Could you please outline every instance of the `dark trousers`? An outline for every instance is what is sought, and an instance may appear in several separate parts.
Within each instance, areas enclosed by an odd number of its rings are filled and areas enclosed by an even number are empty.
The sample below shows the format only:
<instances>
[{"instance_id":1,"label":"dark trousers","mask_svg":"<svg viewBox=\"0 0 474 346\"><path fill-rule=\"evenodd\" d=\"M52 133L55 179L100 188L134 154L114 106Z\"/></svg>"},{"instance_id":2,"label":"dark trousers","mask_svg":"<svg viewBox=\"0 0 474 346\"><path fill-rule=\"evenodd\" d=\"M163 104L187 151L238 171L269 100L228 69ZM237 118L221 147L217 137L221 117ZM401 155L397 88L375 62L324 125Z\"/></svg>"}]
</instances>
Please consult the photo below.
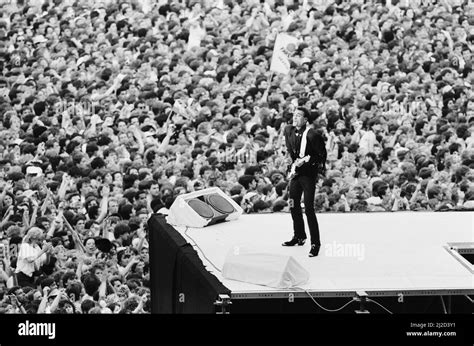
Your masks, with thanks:
<instances>
[{"instance_id":1,"label":"dark trousers","mask_svg":"<svg viewBox=\"0 0 474 346\"><path fill-rule=\"evenodd\" d=\"M304 201L306 218L308 223L310 234L311 244L320 245L320 240L319 227L314 207L314 199L317 176L309 176L301 175L293 178L290 183L289 190L290 208L293 221L294 237L301 239L306 239L305 226L302 213L301 204L301 197L304 191Z\"/></svg>"},{"instance_id":2,"label":"dark trousers","mask_svg":"<svg viewBox=\"0 0 474 346\"><path fill-rule=\"evenodd\" d=\"M35 281L35 277L33 276L30 277L23 273L24 272L20 272L16 274L18 286L23 287L28 286L34 288L35 288L35 284L34 286Z\"/></svg>"}]
</instances>

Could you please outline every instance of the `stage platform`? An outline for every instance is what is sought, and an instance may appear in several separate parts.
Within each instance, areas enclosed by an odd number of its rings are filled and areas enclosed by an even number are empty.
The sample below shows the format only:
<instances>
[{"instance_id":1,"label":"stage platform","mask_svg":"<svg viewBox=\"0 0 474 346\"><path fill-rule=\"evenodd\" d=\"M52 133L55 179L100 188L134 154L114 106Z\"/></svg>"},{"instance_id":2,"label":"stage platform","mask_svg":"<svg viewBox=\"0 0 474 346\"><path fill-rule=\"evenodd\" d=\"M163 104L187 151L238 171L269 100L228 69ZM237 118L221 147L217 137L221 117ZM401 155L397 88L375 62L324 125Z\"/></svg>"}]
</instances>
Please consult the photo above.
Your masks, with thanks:
<instances>
[{"instance_id":1,"label":"stage platform","mask_svg":"<svg viewBox=\"0 0 474 346\"><path fill-rule=\"evenodd\" d=\"M474 212L396 212L392 213L332 213L318 214L322 244L319 256L312 258L308 257L310 246L309 241L302 247L284 247L280 244L292 237L292 220L290 214L283 213L243 215L237 220L218 224L203 228L192 228L178 227L174 228L196 251L206 270L229 290L231 299L254 299L287 298L290 293L295 297L355 297L363 293L370 297L395 296L435 296L474 295L474 278L471 263L452 248L460 247L469 248L474 243ZM220 272L229 251L238 251L243 248L251 249L266 253L292 256L311 274L307 284L289 289L280 289L225 279Z\"/></svg>"},{"instance_id":2,"label":"stage platform","mask_svg":"<svg viewBox=\"0 0 474 346\"><path fill-rule=\"evenodd\" d=\"M232 298L288 297L288 290L279 290L274 288L225 279L217 269L221 271L228 251L239 251L239 248L250 248L266 253L279 254L293 256L310 274L309 282L300 288L319 296L352 296L354 292L364 291L373 295L398 295L398 293L423 295L440 294L474 294L474 278L471 272L456 259L445 247L450 243L474 242L474 213L415 213L405 212L401 213L327 214L318 214L322 244L319 256L314 258L307 257L310 247L309 240L304 246L286 247L281 246L282 242L292 237L292 220L289 214L242 215L238 220L197 229L176 227L176 230L192 244L198 246L197 251L207 270L218 278L232 293ZM303 290L300 294L306 294Z\"/></svg>"}]
</instances>

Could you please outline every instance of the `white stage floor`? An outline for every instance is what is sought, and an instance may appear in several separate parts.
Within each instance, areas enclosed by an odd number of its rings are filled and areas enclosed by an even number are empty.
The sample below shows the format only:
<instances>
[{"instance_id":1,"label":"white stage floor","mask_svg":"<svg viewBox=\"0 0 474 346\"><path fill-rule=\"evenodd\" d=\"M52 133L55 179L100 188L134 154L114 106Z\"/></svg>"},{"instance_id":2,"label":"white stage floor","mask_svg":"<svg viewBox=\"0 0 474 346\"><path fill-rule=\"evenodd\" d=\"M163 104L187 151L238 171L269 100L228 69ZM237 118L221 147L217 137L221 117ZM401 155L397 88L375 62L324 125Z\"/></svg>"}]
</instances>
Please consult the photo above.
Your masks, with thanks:
<instances>
[{"instance_id":1,"label":"white stage floor","mask_svg":"<svg viewBox=\"0 0 474 346\"><path fill-rule=\"evenodd\" d=\"M310 247L309 238L303 247L282 247L280 244L293 236L291 215L282 213L253 215L243 215L237 220L198 229L193 228L175 227L191 244L197 243L200 249L196 249L207 270L217 277L232 293L233 298L286 297L289 291L226 279L210 264L208 259L221 271L228 252L240 247L252 248L263 252L293 256L310 274L309 282L300 287L315 296L352 296L354 292L360 291L371 292L370 296L381 295L396 295L400 293L411 295L474 294L474 278L471 272L443 247L448 243L457 242L474 242L474 212L396 212L394 213L356 213L318 214L322 245L318 257L309 258L308 254Z\"/></svg>"}]
</instances>

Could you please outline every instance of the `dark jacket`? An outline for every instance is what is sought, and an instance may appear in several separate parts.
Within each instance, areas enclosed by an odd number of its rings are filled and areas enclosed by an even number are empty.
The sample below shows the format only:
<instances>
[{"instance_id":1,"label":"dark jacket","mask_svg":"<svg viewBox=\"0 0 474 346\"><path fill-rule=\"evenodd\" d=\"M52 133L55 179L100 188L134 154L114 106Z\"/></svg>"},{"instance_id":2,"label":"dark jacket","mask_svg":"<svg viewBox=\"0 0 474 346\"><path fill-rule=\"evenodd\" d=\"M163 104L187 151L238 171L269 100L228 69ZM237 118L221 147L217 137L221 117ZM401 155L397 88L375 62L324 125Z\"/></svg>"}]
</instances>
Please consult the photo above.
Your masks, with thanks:
<instances>
[{"instance_id":1,"label":"dark jacket","mask_svg":"<svg viewBox=\"0 0 474 346\"><path fill-rule=\"evenodd\" d=\"M319 173L323 173L326 159L325 139L313 129L311 127L307 134L307 143L305 152L305 156L309 154L310 158L309 163L305 163L300 167L295 168L298 175L310 176L314 176ZM299 157L300 148L302 135L304 130L298 132L296 128L292 125L288 125L284 131L285 139L287 150L293 162Z\"/></svg>"}]
</instances>

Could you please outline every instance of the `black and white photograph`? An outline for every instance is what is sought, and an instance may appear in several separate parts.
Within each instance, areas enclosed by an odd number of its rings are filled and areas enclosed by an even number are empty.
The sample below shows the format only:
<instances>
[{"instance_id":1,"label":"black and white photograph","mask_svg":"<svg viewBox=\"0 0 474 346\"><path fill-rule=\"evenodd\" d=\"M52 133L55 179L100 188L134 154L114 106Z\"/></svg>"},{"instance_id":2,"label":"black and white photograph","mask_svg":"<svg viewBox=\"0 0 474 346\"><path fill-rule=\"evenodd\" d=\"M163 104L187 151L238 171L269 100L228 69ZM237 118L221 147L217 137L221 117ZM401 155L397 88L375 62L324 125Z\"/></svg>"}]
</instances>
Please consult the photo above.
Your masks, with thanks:
<instances>
[{"instance_id":1,"label":"black and white photograph","mask_svg":"<svg viewBox=\"0 0 474 346\"><path fill-rule=\"evenodd\" d=\"M100 332L100 322L119 331L124 325L161 324L160 319L183 318L161 325L191 325L202 333L211 325L221 334L225 319L244 319L254 329L257 316L267 316L266 328L273 329L272 343L298 340L305 332L310 343L316 340L309 330L319 323L321 336L338 321L352 328L353 336L335 332L326 342L377 340L357 333L369 317L391 342L474 344L473 334L465 329L474 312L474 1L467 0L0 0L0 344L18 342L68 342L74 324ZM119 343L121 334L105 339L95 341ZM298 316L307 322L285 326ZM261 335L252 341L261 345L266 338ZM201 315L203 327L193 326ZM181 337L191 340L191 329ZM79 334L76 341L89 340Z\"/></svg>"}]
</instances>

